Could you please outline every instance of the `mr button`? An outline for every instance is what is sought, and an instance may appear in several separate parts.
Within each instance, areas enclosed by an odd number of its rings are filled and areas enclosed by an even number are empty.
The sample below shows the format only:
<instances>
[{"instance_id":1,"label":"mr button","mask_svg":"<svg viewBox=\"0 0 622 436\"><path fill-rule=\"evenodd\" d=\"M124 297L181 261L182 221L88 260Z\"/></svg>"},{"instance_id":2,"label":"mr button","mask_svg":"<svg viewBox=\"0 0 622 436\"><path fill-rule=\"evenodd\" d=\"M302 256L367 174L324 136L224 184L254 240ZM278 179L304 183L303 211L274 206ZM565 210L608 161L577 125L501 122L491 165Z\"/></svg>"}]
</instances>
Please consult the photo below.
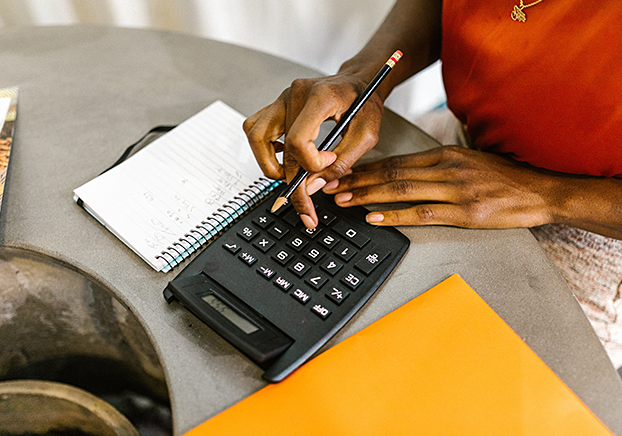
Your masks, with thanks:
<instances>
[{"instance_id":1,"label":"mr button","mask_svg":"<svg viewBox=\"0 0 622 436\"><path fill-rule=\"evenodd\" d=\"M365 256L361 258L355 263L355 267L361 271L366 275L369 275L384 259L390 255L390 251L381 247L376 247L371 250Z\"/></svg>"}]
</instances>

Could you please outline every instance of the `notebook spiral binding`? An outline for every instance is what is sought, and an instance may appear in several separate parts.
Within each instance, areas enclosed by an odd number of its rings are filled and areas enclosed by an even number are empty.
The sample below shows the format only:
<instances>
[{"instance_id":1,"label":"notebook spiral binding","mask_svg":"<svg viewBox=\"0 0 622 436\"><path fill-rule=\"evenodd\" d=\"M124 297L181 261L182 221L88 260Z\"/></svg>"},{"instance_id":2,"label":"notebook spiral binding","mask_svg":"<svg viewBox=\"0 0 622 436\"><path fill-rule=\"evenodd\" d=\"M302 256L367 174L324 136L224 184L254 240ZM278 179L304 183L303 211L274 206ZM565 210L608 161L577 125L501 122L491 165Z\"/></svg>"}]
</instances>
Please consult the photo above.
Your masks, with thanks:
<instances>
[{"instance_id":1,"label":"notebook spiral binding","mask_svg":"<svg viewBox=\"0 0 622 436\"><path fill-rule=\"evenodd\" d=\"M156 257L163 260L166 264L161 272L168 272L221 233L238 219L262 201L265 197L282 183L261 177L235 196L211 215L207 217Z\"/></svg>"}]
</instances>

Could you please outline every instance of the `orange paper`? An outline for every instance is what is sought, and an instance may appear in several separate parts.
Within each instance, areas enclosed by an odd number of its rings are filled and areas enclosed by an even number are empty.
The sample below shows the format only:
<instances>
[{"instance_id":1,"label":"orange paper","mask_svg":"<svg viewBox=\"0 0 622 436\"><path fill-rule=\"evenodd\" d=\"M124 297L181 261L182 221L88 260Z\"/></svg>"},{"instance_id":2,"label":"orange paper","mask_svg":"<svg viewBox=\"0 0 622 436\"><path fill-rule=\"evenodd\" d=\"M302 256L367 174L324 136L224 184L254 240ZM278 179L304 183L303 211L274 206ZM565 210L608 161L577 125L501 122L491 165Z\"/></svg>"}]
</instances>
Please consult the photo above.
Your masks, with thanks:
<instances>
[{"instance_id":1,"label":"orange paper","mask_svg":"<svg viewBox=\"0 0 622 436\"><path fill-rule=\"evenodd\" d=\"M191 431L188 436L215 435L275 436L282 435L414 435L548 435L612 435L609 431L509 327L457 274L448 279L310 361L280 383L268 386Z\"/></svg>"}]
</instances>

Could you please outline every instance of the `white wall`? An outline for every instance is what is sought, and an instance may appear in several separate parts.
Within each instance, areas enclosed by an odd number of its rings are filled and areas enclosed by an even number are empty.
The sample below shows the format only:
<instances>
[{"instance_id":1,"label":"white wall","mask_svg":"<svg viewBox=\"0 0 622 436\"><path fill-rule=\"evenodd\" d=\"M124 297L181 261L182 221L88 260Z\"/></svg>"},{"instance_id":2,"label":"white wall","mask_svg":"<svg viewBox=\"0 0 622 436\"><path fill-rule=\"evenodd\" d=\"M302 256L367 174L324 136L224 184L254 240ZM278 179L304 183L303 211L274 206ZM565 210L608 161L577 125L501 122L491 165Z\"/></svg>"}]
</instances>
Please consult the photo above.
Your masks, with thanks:
<instances>
[{"instance_id":1,"label":"white wall","mask_svg":"<svg viewBox=\"0 0 622 436\"><path fill-rule=\"evenodd\" d=\"M95 24L180 31L249 47L287 58L329 74L335 72L341 63L359 50L373 33L393 5L394 0L0 0L0 26ZM394 92L386 104L407 118L412 120L444 101L440 68L436 64Z\"/></svg>"}]
</instances>

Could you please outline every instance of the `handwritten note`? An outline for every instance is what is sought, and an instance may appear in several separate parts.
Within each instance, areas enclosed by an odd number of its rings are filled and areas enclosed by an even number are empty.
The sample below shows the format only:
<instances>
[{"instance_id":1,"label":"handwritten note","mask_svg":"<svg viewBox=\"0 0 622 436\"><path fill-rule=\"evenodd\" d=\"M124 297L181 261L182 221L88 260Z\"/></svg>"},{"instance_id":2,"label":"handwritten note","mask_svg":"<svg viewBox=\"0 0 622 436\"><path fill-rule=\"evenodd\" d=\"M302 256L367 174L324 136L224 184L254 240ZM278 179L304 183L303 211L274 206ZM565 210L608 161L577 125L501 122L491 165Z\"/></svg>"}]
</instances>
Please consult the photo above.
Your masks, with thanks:
<instances>
[{"instance_id":1,"label":"handwritten note","mask_svg":"<svg viewBox=\"0 0 622 436\"><path fill-rule=\"evenodd\" d=\"M167 269L167 261L161 257L162 251L181 252L200 245L209 236L205 229L209 226L216 226L221 217L209 220L209 224L201 224L220 210L245 189L262 178L262 173L255 160L241 127L244 117L221 101L217 101L144 148L124 162L73 191L74 197L81 200L83 207L93 215L153 267L157 270Z\"/></svg>"}]
</instances>

